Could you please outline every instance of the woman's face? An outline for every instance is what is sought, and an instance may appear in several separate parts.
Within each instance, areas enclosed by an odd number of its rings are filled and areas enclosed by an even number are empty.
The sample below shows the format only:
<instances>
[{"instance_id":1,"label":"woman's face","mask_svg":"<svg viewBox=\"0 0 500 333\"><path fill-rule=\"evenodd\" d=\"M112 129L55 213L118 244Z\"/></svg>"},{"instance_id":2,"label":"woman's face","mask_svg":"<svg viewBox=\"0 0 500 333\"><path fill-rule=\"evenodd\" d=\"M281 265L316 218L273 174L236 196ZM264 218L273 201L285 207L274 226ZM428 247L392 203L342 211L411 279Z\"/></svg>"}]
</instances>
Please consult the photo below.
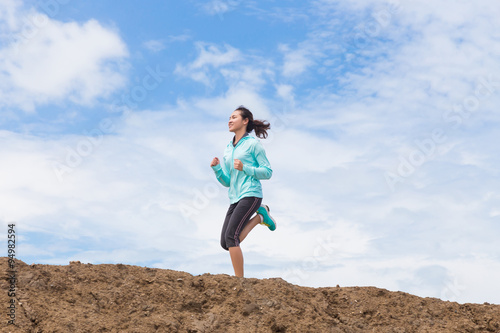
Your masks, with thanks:
<instances>
[{"instance_id":1,"label":"woman's face","mask_svg":"<svg viewBox=\"0 0 500 333\"><path fill-rule=\"evenodd\" d=\"M237 110L233 112L229 118L228 127L229 125L229 131L232 132L236 132L247 126L249 120L247 119L243 119L241 115L241 111Z\"/></svg>"}]
</instances>

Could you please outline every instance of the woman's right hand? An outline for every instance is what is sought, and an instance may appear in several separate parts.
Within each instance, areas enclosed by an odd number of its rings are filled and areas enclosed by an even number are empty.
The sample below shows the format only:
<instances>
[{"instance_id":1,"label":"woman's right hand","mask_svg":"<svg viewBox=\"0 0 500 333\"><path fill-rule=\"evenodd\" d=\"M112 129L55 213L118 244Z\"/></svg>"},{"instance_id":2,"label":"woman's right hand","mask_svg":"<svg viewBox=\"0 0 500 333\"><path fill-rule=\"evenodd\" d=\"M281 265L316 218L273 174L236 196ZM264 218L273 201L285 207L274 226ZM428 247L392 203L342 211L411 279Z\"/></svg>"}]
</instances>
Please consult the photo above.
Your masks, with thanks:
<instances>
[{"instance_id":1,"label":"woman's right hand","mask_svg":"<svg viewBox=\"0 0 500 333\"><path fill-rule=\"evenodd\" d=\"M211 167L213 167L219 164L220 162L218 158L216 157L212 160L211 165Z\"/></svg>"}]
</instances>

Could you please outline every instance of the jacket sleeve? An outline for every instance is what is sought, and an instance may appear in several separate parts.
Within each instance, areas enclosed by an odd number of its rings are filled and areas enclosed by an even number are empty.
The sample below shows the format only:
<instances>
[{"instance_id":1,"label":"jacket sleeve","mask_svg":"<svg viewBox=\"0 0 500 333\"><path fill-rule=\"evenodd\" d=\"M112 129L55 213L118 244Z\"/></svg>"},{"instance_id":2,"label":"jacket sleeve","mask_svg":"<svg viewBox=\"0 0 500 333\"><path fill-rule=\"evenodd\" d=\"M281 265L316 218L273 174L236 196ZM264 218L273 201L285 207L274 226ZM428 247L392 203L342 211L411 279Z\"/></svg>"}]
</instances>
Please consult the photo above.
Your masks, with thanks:
<instances>
[{"instance_id":1,"label":"jacket sleeve","mask_svg":"<svg viewBox=\"0 0 500 333\"><path fill-rule=\"evenodd\" d=\"M226 174L224 168L222 168L220 164L218 164L212 167L212 168L215 173L217 179L223 186L228 187L230 186L230 178L228 174Z\"/></svg>"},{"instance_id":2,"label":"jacket sleeve","mask_svg":"<svg viewBox=\"0 0 500 333\"><path fill-rule=\"evenodd\" d=\"M264 149L261 143L257 141L257 143L254 147L254 156L257 162L258 166L256 167L248 165L243 165L243 172L248 175L260 180L270 179L272 175L273 171L272 172L271 166L268 160Z\"/></svg>"}]
</instances>

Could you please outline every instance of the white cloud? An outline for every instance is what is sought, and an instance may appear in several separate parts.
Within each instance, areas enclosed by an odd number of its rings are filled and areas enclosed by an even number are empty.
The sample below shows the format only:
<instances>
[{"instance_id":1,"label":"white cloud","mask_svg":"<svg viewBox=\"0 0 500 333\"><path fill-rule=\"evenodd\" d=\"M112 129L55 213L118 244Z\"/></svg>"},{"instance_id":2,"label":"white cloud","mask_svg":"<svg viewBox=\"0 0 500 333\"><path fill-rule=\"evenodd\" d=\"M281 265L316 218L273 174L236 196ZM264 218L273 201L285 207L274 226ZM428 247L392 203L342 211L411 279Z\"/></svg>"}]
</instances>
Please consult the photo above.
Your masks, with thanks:
<instances>
[{"instance_id":1,"label":"white cloud","mask_svg":"<svg viewBox=\"0 0 500 333\"><path fill-rule=\"evenodd\" d=\"M161 40L150 40L143 43L144 47L149 50L156 53L157 52L159 52L165 49L165 42Z\"/></svg>"},{"instance_id":2,"label":"white cloud","mask_svg":"<svg viewBox=\"0 0 500 333\"><path fill-rule=\"evenodd\" d=\"M277 93L279 97L283 98L281 99L292 101L293 99L293 91L294 87L292 85L288 84L280 84L276 86Z\"/></svg>"},{"instance_id":3,"label":"white cloud","mask_svg":"<svg viewBox=\"0 0 500 333\"><path fill-rule=\"evenodd\" d=\"M184 42L189 40L193 37L187 32L182 34L176 35L170 35L166 38L162 39L157 39L149 40L144 42L143 45L145 48L154 53L156 53L161 51L165 49L169 43L180 42Z\"/></svg>"},{"instance_id":4,"label":"white cloud","mask_svg":"<svg viewBox=\"0 0 500 333\"><path fill-rule=\"evenodd\" d=\"M3 32L14 36L0 51L0 89L2 96L1 106L17 107L32 112L37 105L68 100L81 104L91 104L98 98L107 96L125 84L126 78L123 74L124 60L128 55L127 48L116 32L104 27L97 21L91 20L83 24L71 22L64 23L55 20L42 13L32 12L17 12L15 14L33 18L31 27L28 35L26 27L9 24L11 29Z\"/></svg>"},{"instance_id":5,"label":"white cloud","mask_svg":"<svg viewBox=\"0 0 500 333\"><path fill-rule=\"evenodd\" d=\"M204 4L202 7L208 14L213 15L219 15L230 11L233 10L239 5L239 1L231 0L213 0Z\"/></svg>"},{"instance_id":6,"label":"white cloud","mask_svg":"<svg viewBox=\"0 0 500 333\"><path fill-rule=\"evenodd\" d=\"M182 33L184 34L176 35L170 35L168 39L169 42L179 42L186 41L192 38L192 36L188 33Z\"/></svg>"},{"instance_id":7,"label":"white cloud","mask_svg":"<svg viewBox=\"0 0 500 333\"><path fill-rule=\"evenodd\" d=\"M20 2L13 0L2 0L0 3L0 38L4 40L7 36L6 30L7 31L13 30L17 25L18 17L17 13L21 4Z\"/></svg>"},{"instance_id":8,"label":"white cloud","mask_svg":"<svg viewBox=\"0 0 500 333\"><path fill-rule=\"evenodd\" d=\"M280 52L282 52L284 56L284 61L282 73L285 77L291 77L299 75L303 73L308 70L308 68L314 64L313 58L311 52L312 50L309 45L303 45L302 47L295 50L291 50L289 46L285 45L281 45L279 48Z\"/></svg>"},{"instance_id":9,"label":"white cloud","mask_svg":"<svg viewBox=\"0 0 500 333\"><path fill-rule=\"evenodd\" d=\"M175 73L182 76L186 76L192 79L192 80L200 82L208 86L212 85L212 80L210 77L209 71L214 68L219 69L224 66L240 61L242 58L241 52L237 49L227 44L220 48L216 45L202 42L197 42L195 45L198 52L197 58L192 62L186 65L179 64L176 66Z\"/></svg>"},{"instance_id":10,"label":"white cloud","mask_svg":"<svg viewBox=\"0 0 500 333\"><path fill-rule=\"evenodd\" d=\"M241 59L240 51L229 45L224 45L223 50L219 49L216 45L198 42L196 46L199 52L197 59L188 66L193 69L200 69L207 66L211 66L217 68L228 64L233 63Z\"/></svg>"},{"instance_id":11,"label":"white cloud","mask_svg":"<svg viewBox=\"0 0 500 333\"><path fill-rule=\"evenodd\" d=\"M187 77L195 81L202 83L208 87L214 88L217 83L222 82L228 91L227 95L233 95L235 91L238 92L247 91L251 94L258 91L269 83L274 81L276 74L273 69L274 65L272 61L264 58L252 55L248 55L230 45L225 44L221 46L213 44L197 42L195 45L198 52L196 59L187 64L177 64L175 72L178 75ZM241 102L236 105L243 104Z\"/></svg>"}]
</instances>

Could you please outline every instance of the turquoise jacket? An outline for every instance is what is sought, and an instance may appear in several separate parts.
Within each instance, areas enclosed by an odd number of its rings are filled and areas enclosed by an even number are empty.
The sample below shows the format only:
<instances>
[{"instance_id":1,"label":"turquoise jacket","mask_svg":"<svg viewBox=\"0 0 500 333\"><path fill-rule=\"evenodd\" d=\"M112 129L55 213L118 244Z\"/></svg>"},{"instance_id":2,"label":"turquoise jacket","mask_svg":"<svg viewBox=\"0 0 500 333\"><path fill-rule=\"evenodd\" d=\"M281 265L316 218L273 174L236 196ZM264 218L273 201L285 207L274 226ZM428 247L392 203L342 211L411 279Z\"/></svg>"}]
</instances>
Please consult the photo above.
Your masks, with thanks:
<instances>
[{"instance_id":1,"label":"turquoise jacket","mask_svg":"<svg viewBox=\"0 0 500 333\"><path fill-rule=\"evenodd\" d=\"M229 198L231 204L235 203L245 197L263 197L260 180L272 178L272 170L264 149L260 141L254 137L246 135L240 139L235 147L232 140L227 146L224 152L224 156L220 164L212 167L216 175L218 181L224 186L229 188ZM243 164L243 172L234 168L234 159L239 159Z\"/></svg>"}]
</instances>

